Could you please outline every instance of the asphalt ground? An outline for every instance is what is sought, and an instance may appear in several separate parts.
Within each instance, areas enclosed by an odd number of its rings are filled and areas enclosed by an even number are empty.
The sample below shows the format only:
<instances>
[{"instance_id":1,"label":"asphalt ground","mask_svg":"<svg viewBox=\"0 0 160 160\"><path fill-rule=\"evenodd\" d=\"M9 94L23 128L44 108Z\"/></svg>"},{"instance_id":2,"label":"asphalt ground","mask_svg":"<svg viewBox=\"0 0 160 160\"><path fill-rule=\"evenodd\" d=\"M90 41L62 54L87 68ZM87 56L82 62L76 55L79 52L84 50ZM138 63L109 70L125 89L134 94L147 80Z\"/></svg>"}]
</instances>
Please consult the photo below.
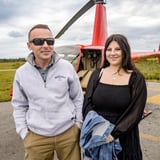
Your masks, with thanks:
<instances>
[{"instance_id":1,"label":"asphalt ground","mask_svg":"<svg viewBox=\"0 0 160 160\"><path fill-rule=\"evenodd\" d=\"M146 111L152 111L152 113L143 119L140 123L140 131L141 143L143 154L143 160L160 160L160 83L154 83L148 82L147 85L148 92L148 96L146 108ZM0 160L23 160L24 154L23 148L23 144L21 139L16 133L12 113L13 110L10 102L3 102L5 103L0 103Z\"/></svg>"}]
</instances>

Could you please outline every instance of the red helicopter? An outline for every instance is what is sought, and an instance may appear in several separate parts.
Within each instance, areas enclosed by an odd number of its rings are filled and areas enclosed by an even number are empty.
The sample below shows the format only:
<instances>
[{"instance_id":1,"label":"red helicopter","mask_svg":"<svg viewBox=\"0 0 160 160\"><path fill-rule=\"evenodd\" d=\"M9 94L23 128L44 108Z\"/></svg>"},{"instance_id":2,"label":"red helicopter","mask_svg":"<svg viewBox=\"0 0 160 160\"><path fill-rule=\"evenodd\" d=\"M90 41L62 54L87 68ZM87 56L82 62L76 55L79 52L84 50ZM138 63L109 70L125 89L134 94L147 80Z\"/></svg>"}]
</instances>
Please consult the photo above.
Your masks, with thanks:
<instances>
[{"instance_id":1,"label":"red helicopter","mask_svg":"<svg viewBox=\"0 0 160 160\"><path fill-rule=\"evenodd\" d=\"M81 16L92 7L96 4L96 6L93 31L92 43L89 45L81 44L73 45L69 45L65 46L55 47L55 51L60 54L63 58L68 60L74 65L75 69L79 76L81 83L82 88L85 92L86 85L87 87L88 80L93 69L100 67L103 63L103 57L102 59L104 52L104 45L108 35L107 30L107 21L106 10L105 3L106 5L106 0L90 0L66 23L66 24L59 32L55 37L56 39L60 38L69 27ZM160 64L160 45L158 51L146 52L132 52L132 56L131 54L133 60L136 61L147 58L157 56Z\"/></svg>"}]
</instances>

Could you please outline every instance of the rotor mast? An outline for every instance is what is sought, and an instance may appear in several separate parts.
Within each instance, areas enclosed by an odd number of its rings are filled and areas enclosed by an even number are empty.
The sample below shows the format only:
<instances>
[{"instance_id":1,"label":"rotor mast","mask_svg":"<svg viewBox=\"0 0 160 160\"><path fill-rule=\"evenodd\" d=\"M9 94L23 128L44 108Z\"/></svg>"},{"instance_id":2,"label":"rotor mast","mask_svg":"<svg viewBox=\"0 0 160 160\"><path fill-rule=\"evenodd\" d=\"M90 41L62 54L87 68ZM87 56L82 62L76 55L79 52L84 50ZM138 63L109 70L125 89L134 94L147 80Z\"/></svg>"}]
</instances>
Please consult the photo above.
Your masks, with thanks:
<instances>
[{"instance_id":1,"label":"rotor mast","mask_svg":"<svg viewBox=\"0 0 160 160\"><path fill-rule=\"evenodd\" d=\"M106 1L104 0L96 0L96 10L95 15L94 26L93 30L92 45L97 46L97 45L100 46L98 45L104 46L105 40L106 42L107 34L107 25L106 8L104 4L106 4Z\"/></svg>"}]
</instances>

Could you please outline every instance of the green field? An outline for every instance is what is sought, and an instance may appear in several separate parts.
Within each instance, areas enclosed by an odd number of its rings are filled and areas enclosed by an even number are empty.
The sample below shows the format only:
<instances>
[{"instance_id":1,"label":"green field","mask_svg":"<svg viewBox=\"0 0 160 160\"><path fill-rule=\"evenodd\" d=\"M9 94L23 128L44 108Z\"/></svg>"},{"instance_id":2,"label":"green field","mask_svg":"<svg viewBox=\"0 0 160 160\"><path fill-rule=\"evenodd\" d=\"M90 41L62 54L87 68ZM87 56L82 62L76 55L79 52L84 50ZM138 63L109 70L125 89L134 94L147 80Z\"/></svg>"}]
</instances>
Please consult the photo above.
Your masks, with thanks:
<instances>
[{"instance_id":1,"label":"green field","mask_svg":"<svg viewBox=\"0 0 160 160\"><path fill-rule=\"evenodd\" d=\"M11 100L10 99L10 91L12 87L13 77L14 79L15 70L25 62L0 62L0 102L7 101Z\"/></svg>"},{"instance_id":2,"label":"green field","mask_svg":"<svg viewBox=\"0 0 160 160\"><path fill-rule=\"evenodd\" d=\"M151 81L160 82L160 64L158 63L158 59L156 58L151 58L149 59L140 61L136 63L137 68L142 72L146 79L146 80Z\"/></svg>"},{"instance_id":3,"label":"green field","mask_svg":"<svg viewBox=\"0 0 160 160\"><path fill-rule=\"evenodd\" d=\"M15 70L24 63L24 60L20 61L12 61L6 62L0 61L0 102L7 101L11 100L10 99L10 91L12 87L13 77L14 79ZM144 75L147 81L149 81L160 82L160 64L158 64L158 62L157 58L151 58L146 60L142 60L140 61L135 63L137 67Z\"/></svg>"}]
</instances>

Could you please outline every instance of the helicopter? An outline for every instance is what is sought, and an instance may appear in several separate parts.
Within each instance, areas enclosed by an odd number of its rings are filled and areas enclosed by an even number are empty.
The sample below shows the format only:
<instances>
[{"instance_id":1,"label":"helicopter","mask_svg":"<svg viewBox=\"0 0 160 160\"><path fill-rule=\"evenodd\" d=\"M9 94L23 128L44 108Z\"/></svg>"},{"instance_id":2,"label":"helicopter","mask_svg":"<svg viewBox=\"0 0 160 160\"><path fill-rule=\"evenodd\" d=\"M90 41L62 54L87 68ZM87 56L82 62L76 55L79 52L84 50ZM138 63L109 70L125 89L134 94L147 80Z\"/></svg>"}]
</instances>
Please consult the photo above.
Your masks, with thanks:
<instances>
[{"instance_id":1,"label":"helicopter","mask_svg":"<svg viewBox=\"0 0 160 160\"><path fill-rule=\"evenodd\" d=\"M54 39L57 39L61 37L76 20L80 17L92 7L95 5L95 13L93 31L92 40L91 44L84 44L70 45L55 47L55 51L63 58L66 59L72 63L79 77L82 89L85 92L89 78L93 70L99 67L101 67L104 61L103 57L104 51L104 45L108 35L107 30L107 26L106 5L106 0L90 0L69 20L66 24L57 34ZM131 55L133 61L137 61L151 57L158 57L159 64L160 62L160 44L159 47L158 51L144 52L132 52Z\"/></svg>"}]
</instances>

